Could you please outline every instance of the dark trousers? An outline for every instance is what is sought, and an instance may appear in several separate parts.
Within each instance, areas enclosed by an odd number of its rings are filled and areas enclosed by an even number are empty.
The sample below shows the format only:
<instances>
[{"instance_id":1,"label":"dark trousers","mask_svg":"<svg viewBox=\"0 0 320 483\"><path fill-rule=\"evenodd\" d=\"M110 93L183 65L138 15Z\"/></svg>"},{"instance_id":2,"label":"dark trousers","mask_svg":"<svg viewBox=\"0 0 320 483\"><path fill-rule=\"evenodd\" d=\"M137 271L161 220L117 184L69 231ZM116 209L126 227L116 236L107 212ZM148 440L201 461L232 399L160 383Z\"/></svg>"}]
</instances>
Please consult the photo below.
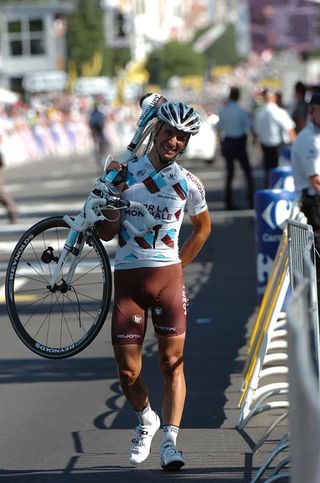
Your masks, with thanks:
<instances>
[{"instance_id":1,"label":"dark trousers","mask_svg":"<svg viewBox=\"0 0 320 483\"><path fill-rule=\"evenodd\" d=\"M238 160L245 176L246 184L247 197L249 208L253 208L253 197L254 191L252 173L246 146L247 136L243 136L239 138L225 137L222 143L222 154L225 159L227 169L225 187L225 199L226 207L228 208L232 207L233 203L232 182L233 184L234 173L235 167L234 162Z\"/></svg>"},{"instance_id":2,"label":"dark trousers","mask_svg":"<svg viewBox=\"0 0 320 483\"><path fill-rule=\"evenodd\" d=\"M268 146L261 144L261 146L263 154L263 162L265 173L265 184L266 188L268 187L269 183L269 176L271 169L278 167L279 158L280 146L281 145L273 146Z\"/></svg>"}]
</instances>

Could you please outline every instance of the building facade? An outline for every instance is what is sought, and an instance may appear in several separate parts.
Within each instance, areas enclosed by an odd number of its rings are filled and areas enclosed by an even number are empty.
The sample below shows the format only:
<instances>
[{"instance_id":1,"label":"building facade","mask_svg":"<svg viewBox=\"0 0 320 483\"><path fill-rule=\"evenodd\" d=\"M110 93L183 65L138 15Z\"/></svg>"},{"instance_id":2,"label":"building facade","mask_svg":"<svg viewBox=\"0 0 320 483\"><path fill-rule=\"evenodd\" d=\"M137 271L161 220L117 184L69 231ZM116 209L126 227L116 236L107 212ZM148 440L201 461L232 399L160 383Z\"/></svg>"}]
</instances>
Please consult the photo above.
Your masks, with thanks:
<instances>
[{"instance_id":1,"label":"building facade","mask_svg":"<svg viewBox=\"0 0 320 483\"><path fill-rule=\"evenodd\" d=\"M22 87L23 79L26 73L34 72L61 71L65 69L66 52L65 47L65 26L64 15L71 10L72 4L68 2L48 1L48 5L16 4L0 6L0 85L9 89L20 91Z\"/></svg>"},{"instance_id":2,"label":"building facade","mask_svg":"<svg viewBox=\"0 0 320 483\"><path fill-rule=\"evenodd\" d=\"M182 42L190 42L199 29L214 28L228 19L233 19L236 23L237 9L247 3L247 0L99 0L105 25L105 44L112 48L125 47L130 48L133 63L144 61L150 52L171 40ZM39 82L55 83L56 79L61 79L58 74L66 70L66 46L65 39L66 23L63 17L75 8L78 0L48 0L39 4L34 3L30 0L30 4L13 2L0 7L0 86L19 91L23 88L23 81L26 75L42 72L46 74ZM28 84L32 88L34 80L33 76ZM239 39L245 38L242 29Z\"/></svg>"}]
</instances>

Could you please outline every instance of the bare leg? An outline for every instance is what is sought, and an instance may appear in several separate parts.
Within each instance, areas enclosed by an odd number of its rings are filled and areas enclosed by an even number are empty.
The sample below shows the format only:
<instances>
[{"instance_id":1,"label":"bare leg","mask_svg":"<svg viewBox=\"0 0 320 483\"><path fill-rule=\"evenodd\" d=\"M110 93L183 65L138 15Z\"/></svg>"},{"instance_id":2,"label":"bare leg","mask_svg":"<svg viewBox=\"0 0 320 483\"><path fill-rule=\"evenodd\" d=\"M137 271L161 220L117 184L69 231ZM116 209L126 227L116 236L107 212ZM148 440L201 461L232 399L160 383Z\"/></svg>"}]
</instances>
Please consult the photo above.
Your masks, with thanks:
<instances>
[{"instance_id":1,"label":"bare leg","mask_svg":"<svg viewBox=\"0 0 320 483\"><path fill-rule=\"evenodd\" d=\"M183 352L185 340L185 334L175 337L164 337L158 336L158 345L160 365L164 380L162 403L162 407L163 425L174 425L179 427L183 412L186 394L186 386L184 374L183 356Z\"/></svg>"},{"instance_id":2,"label":"bare leg","mask_svg":"<svg viewBox=\"0 0 320 483\"><path fill-rule=\"evenodd\" d=\"M114 346L114 352L117 365L120 384L124 394L136 412L141 411L149 404L148 391L145 383L141 375L142 361L142 348L140 345L122 345Z\"/></svg>"},{"instance_id":3,"label":"bare leg","mask_svg":"<svg viewBox=\"0 0 320 483\"><path fill-rule=\"evenodd\" d=\"M15 203L12 197L8 194L6 190L2 179L0 179L0 203L7 209L8 217L11 223L15 223L17 218L17 208Z\"/></svg>"}]
</instances>

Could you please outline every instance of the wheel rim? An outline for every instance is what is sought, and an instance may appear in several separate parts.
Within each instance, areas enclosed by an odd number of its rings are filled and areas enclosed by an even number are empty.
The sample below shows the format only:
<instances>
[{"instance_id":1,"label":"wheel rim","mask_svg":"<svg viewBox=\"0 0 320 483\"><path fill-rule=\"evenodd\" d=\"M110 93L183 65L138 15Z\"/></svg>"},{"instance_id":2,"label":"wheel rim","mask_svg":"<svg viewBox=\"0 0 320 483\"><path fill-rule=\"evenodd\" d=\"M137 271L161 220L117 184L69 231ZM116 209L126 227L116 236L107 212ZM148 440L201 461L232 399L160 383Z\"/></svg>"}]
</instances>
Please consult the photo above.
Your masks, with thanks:
<instances>
[{"instance_id":1,"label":"wheel rim","mask_svg":"<svg viewBox=\"0 0 320 483\"><path fill-rule=\"evenodd\" d=\"M101 245L93 237L90 244L85 244L70 287L66 288L66 266L61 270L57 288L52 292L48 287L53 270L56 265L55 257L59 257L69 229L61 219L52 226L52 222L37 229L29 231L17 246L8 269L7 298L9 313L15 329L23 342L36 352L46 357L66 357L82 350L95 336L100 329L108 309L106 302L108 296L109 274L105 272L104 263L105 256ZM49 248L53 258L44 257L46 263L40 258Z\"/></svg>"}]
</instances>

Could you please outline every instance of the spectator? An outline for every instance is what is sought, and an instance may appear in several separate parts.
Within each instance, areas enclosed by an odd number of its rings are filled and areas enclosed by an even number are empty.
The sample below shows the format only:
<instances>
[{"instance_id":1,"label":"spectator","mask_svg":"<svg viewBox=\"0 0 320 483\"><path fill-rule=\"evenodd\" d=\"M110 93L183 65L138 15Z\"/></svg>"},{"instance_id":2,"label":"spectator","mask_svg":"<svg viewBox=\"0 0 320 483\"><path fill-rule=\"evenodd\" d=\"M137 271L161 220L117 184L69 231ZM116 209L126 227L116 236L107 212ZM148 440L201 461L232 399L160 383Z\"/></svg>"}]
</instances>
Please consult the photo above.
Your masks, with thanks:
<instances>
[{"instance_id":1,"label":"spectator","mask_svg":"<svg viewBox=\"0 0 320 483\"><path fill-rule=\"evenodd\" d=\"M16 205L14 201L11 196L7 193L2 177L0 177L0 203L5 207L7 211L7 215L10 222L11 223L16 223L18 214L17 211ZM0 149L0 170L3 169L4 165L4 161L3 156ZM0 133L0 146L1 148L1 135Z\"/></svg>"},{"instance_id":2,"label":"spectator","mask_svg":"<svg viewBox=\"0 0 320 483\"><path fill-rule=\"evenodd\" d=\"M99 164L106 156L107 144L107 140L105 134L105 126L106 116L104 111L97 101L94 104L93 109L89 113L89 125L93 141L95 157L98 163Z\"/></svg>"},{"instance_id":3,"label":"spectator","mask_svg":"<svg viewBox=\"0 0 320 483\"><path fill-rule=\"evenodd\" d=\"M229 97L227 104L219 113L219 120L217 127L221 143L222 154L226 162L226 170L225 193L224 197L226 210L236 209L233 200L232 186L234 175L234 161L238 160L245 176L247 188L247 199L249 208L253 208L253 194L254 190L250 163L247 151L247 134L251 126L251 120L249 114L237 104L240 97L240 91L238 87L231 87Z\"/></svg>"},{"instance_id":4,"label":"spectator","mask_svg":"<svg viewBox=\"0 0 320 483\"><path fill-rule=\"evenodd\" d=\"M295 129L297 134L305 127L307 121L308 113L308 107L307 103L305 99L306 93L306 85L299 81L295 85L294 94L295 92L295 102L292 111L291 116L296 125Z\"/></svg>"},{"instance_id":5,"label":"spectator","mask_svg":"<svg viewBox=\"0 0 320 483\"><path fill-rule=\"evenodd\" d=\"M283 94L281 90L277 90L276 93L276 103L280 108L284 108L283 99Z\"/></svg>"},{"instance_id":6,"label":"spectator","mask_svg":"<svg viewBox=\"0 0 320 483\"><path fill-rule=\"evenodd\" d=\"M273 90L265 89L262 94L264 103L256 112L254 118L254 131L259 140L261 146L263 157L263 163L265 171L265 183L267 187L270 169L278 167L280 150L283 144L292 144L295 138L295 124L293 120L285 109L279 107L276 102L276 94Z\"/></svg>"}]
</instances>

